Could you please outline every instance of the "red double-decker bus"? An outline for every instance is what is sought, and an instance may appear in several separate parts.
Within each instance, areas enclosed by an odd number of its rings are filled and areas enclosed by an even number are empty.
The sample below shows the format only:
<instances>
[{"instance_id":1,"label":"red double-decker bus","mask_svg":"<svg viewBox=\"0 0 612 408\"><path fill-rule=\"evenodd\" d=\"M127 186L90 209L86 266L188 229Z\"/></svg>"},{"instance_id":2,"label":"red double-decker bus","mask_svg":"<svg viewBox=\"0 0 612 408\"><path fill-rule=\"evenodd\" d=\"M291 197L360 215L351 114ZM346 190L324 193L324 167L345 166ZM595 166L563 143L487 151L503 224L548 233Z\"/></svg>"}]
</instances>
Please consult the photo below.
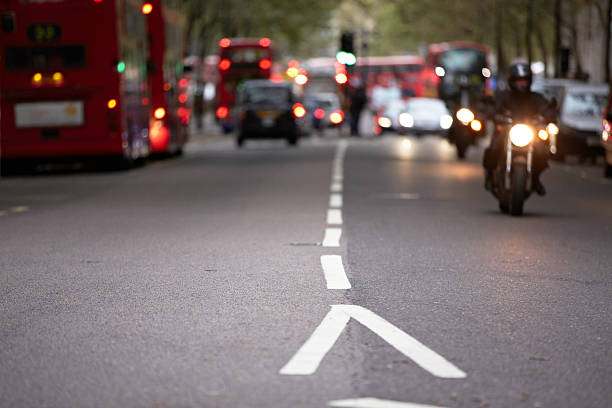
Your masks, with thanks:
<instances>
[{"instance_id":1,"label":"red double-decker bus","mask_svg":"<svg viewBox=\"0 0 612 408\"><path fill-rule=\"evenodd\" d=\"M185 17L173 5L171 0L149 0L144 6L143 10L147 16L148 33L150 41L150 51L148 67L149 71L149 82L151 94L150 125L150 144L152 153L171 154L181 153L184 145L188 139L188 129L190 110L187 105L187 89L189 82L184 76L183 70Z\"/></svg>"},{"instance_id":2,"label":"red double-decker bus","mask_svg":"<svg viewBox=\"0 0 612 408\"><path fill-rule=\"evenodd\" d=\"M147 30L142 0L2 0L0 4L1 21L0 50L0 79L1 153L3 158L86 156L112 156L126 163L147 156L149 152L148 126L150 97L147 74L147 59L148 51Z\"/></svg>"},{"instance_id":3,"label":"red double-decker bus","mask_svg":"<svg viewBox=\"0 0 612 408\"><path fill-rule=\"evenodd\" d=\"M249 79L269 79L271 75L271 70L274 59L274 50L272 42L269 38L222 38L219 43L219 73L216 92L217 102L216 116L224 131L228 132L233 129L233 120L232 109L235 103L237 87L242 82Z\"/></svg>"}]
</instances>

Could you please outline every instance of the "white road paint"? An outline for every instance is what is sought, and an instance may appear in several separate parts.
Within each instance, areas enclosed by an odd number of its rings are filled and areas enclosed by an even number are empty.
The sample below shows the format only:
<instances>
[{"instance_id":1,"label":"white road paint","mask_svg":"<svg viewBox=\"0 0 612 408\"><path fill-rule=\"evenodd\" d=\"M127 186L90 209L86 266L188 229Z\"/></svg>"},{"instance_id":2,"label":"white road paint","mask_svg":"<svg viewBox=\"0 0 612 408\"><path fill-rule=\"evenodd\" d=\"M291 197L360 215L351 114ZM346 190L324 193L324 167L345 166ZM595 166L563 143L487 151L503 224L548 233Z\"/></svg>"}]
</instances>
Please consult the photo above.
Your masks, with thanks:
<instances>
[{"instance_id":1,"label":"white road paint","mask_svg":"<svg viewBox=\"0 0 612 408\"><path fill-rule=\"evenodd\" d=\"M342 225L343 221L342 214L342 210L338 209L328 209L327 216L327 224L330 225Z\"/></svg>"},{"instance_id":2,"label":"white road paint","mask_svg":"<svg viewBox=\"0 0 612 408\"><path fill-rule=\"evenodd\" d=\"M338 289L342 290L351 288L351 285L346 275L341 256L337 255L323 255L321 258L321 263L327 284L327 289Z\"/></svg>"},{"instance_id":3,"label":"white road paint","mask_svg":"<svg viewBox=\"0 0 612 408\"><path fill-rule=\"evenodd\" d=\"M333 182L330 187L331 192L336 193L341 193L343 189L342 187L342 183L338 182Z\"/></svg>"},{"instance_id":4,"label":"white road paint","mask_svg":"<svg viewBox=\"0 0 612 408\"><path fill-rule=\"evenodd\" d=\"M332 181L335 182L342 182L343 180L343 176L341 175L333 175L332 177Z\"/></svg>"},{"instance_id":5,"label":"white road paint","mask_svg":"<svg viewBox=\"0 0 612 408\"><path fill-rule=\"evenodd\" d=\"M349 315L338 309L336 309L332 306L331 310L325 317L321 323L315 330L311 336L302 346L287 364L280 370L280 374L285 375L311 375L316 371L322 359L333 346L350 319Z\"/></svg>"},{"instance_id":6,"label":"white road paint","mask_svg":"<svg viewBox=\"0 0 612 408\"><path fill-rule=\"evenodd\" d=\"M443 407L412 403L378 399L376 398L357 398L355 399L350 399L330 401L327 406L334 407L357 408L445 408Z\"/></svg>"},{"instance_id":7,"label":"white road paint","mask_svg":"<svg viewBox=\"0 0 612 408\"><path fill-rule=\"evenodd\" d=\"M309 375L315 372L324 357L334 344L351 317L358 321L378 335L384 340L432 375L442 378L465 378L466 374L444 358L415 339L371 311L360 306L352 305L332 305L331 309L312 335L293 357L281 370L280 374L297 375Z\"/></svg>"},{"instance_id":8,"label":"white road paint","mask_svg":"<svg viewBox=\"0 0 612 408\"><path fill-rule=\"evenodd\" d=\"M323 247L340 247L340 240L342 232L342 228L326 228L324 238L322 244Z\"/></svg>"},{"instance_id":9,"label":"white road paint","mask_svg":"<svg viewBox=\"0 0 612 408\"><path fill-rule=\"evenodd\" d=\"M342 207L343 204L342 195L338 193L333 193L330 195L329 206L333 208L338 208Z\"/></svg>"}]
</instances>

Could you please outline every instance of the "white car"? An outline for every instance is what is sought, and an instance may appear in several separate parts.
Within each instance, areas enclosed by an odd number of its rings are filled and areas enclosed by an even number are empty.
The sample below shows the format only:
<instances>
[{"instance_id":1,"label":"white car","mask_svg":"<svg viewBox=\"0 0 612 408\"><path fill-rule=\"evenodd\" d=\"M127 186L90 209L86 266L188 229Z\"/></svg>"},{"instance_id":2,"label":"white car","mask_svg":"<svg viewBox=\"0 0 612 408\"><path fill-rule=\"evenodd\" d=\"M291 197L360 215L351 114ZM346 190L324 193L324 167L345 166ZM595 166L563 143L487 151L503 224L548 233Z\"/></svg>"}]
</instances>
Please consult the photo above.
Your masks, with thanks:
<instances>
[{"instance_id":1,"label":"white car","mask_svg":"<svg viewBox=\"0 0 612 408\"><path fill-rule=\"evenodd\" d=\"M399 133L412 133L418 135L427 133L431 133L445 136L453 123L453 118L442 100L430 98L411 98L405 105L404 110L398 115Z\"/></svg>"}]
</instances>

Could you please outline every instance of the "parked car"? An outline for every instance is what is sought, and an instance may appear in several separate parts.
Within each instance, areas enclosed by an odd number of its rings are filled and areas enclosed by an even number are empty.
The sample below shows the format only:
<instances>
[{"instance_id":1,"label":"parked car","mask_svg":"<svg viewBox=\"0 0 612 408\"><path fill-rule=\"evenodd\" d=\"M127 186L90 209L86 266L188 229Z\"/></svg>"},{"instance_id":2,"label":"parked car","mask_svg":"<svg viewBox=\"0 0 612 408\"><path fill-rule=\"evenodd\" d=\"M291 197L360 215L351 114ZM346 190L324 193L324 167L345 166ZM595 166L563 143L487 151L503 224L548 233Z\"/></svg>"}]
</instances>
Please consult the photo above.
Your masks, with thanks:
<instances>
[{"instance_id":1,"label":"parked car","mask_svg":"<svg viewBox=\"0 0 612 408\"><path fill-rule=\"evenodd\" d=\"M412 133L418 135L429 133L433 133L446 136L453 122L453 118L442 100L430 98L411 98L406 104L402 112L398 115L399 133Z\"/></svg>"},{"instance_id":2,"label":"parked car","mask_svg":"<svg viewBox=\"0 0 612 408\"><path fill-rule=\"evenodd\" d=\"M329 92L324 93L313 93L305 95L304 100L304 104L307 110L311 126L311 128L320 131L322 131L327 128L340 127L344 119L345 115L341 107L340 101L337 94Z\"/></svg>"},{"instance_id":3,"label":"parked car","mask_svg":"<svg viewBox=\"0 0 612 408\"><path fill-rule=\"evenodd\" d=\"M601 142L601 112L607 103L608 91L608 85L597 85L573 84L567 86L564 91L560 102L559 131L557 138L557 155L561 161L567 155L577 155L583 158L590 157L594 159L598 154L603 154L603 148Z\"/></svg>"},{"instance_id":4,"label":"parked car","mask_svg":"<svg viewBox=\"0 0 612 408\"><path fill-rule=\"evenodd\" d=\"M533 92L537 92L543 95L547 100L551 101L555 101L558 103L561 99L564 91L566 87L574 85L579 85L584 84L573 79L547 78L535 78L532 85L531 89Z\"/></svg>"},{"instance_id":5,"label":"parked car","mask_svg":"<svg viewBox=\"0 0 612 408\"><path fill-rule=\"evenodd\" d=\"M247 139L286 139L290 145L296 145L303 129L306 115L306 110L293 93L291 83L277 83L264 79L259 80L248 80L239 87L237 108L236 106L237 127L236 144L241 147Z\"/></svg>"}]
</instances>

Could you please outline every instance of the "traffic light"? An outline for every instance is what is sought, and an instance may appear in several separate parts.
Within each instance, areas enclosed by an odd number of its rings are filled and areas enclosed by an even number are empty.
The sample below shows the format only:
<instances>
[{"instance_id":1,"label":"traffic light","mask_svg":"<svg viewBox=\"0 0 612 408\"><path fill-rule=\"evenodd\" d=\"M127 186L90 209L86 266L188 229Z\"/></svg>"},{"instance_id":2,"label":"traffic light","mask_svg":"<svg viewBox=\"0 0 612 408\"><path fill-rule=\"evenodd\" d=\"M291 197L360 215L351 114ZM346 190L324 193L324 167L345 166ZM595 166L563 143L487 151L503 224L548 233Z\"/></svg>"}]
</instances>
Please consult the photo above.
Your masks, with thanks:
<instances>
[{"instance_id":1,"label":"traffic light","mask_svg":"<svg viewBox=\"0 0 612 408\"><path fill-rule=\"evenodd\" d=\"M341 35L340 49L336 56L337 61L342 64L349 65L354 65L356 62L356 58L354 54L354 41L352 32L343 32Z\"/></svg>"},{"instance_id":2,"label":"traffic light","mask_svg":"<svg viewBox=\"0 0 612 408\"><path fill-rule=\"evenodd\" d=\"M354 46L353 33L351 32L343 32L341 35L341 40L340 51L343 51L347 53L351 53L354 54Z\"/></svg>"}]
</instances>

